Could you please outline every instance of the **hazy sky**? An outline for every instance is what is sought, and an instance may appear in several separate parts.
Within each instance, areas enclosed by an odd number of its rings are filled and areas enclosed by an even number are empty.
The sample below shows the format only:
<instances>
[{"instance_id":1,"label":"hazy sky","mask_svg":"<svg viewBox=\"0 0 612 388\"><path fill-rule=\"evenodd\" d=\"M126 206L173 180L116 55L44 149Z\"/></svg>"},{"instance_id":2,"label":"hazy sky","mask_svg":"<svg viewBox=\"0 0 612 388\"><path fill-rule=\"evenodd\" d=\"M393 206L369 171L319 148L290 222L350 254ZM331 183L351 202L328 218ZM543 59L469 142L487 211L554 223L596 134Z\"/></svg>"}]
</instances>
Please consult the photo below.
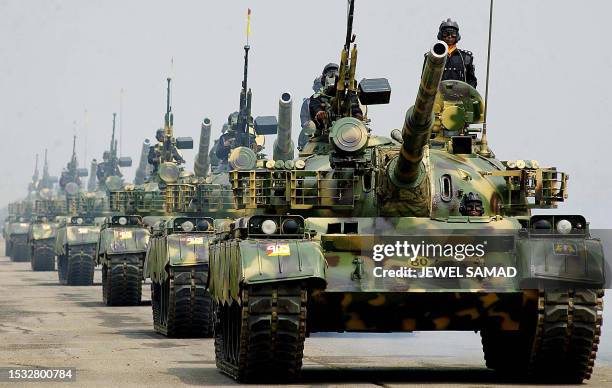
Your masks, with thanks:
<instances>
[{"instance_id":1,"label":"hazy sky","mask_svg":"<svg viewBox=\"0 0 612 388\"><path fill-rule=\"evenodd\" d=\"M124 88L121 146L122 155L132 156L135 165L124 173L132 179L143 139L152 136L162 122L165 106L165 78L169 75L173 58L175 84L173 98L176 136L193 136L197 148L201 119L209 116L214 123L213 138L217 137L222 123L238 105L242 69L246 8L253 8L249 83L253 90L253 114L260 115L277 114L279 95L286 90L294 96L294 134L297 138L298 114L302 98L311 94L311 82L327 62L337 62L344 37L346 4L344 0L276 1L106 1L0 0L0 121L2 137L0 144L0 207L24 195L33 170L34 156L48 146L51 171L57 175L70 157L72 134L77 133L80 166L88 167L92 157L99 158L109 144L113 112L120 111L120 90ZM596 227L612 226L610 154L612 100L609 89L612 52L607 44L612 3L608 1L495 1L489 113L489 142L500 159L538 159L542 165L555 166L570 174L568 203L561 205L561 213L584 213ZM424 53L434 40L440 20L451 17L459 21L463 38L459 46L474 52L480 91L484 94L488 12L488 0L394 1L357 0L354 30L359 48L358 77L388 77L393 90L390 105L369 108L375 134L384 134L402 125L404 113L414 100ZM184 152L191 170L195 151Z\"/></svg>"}]
</instances>

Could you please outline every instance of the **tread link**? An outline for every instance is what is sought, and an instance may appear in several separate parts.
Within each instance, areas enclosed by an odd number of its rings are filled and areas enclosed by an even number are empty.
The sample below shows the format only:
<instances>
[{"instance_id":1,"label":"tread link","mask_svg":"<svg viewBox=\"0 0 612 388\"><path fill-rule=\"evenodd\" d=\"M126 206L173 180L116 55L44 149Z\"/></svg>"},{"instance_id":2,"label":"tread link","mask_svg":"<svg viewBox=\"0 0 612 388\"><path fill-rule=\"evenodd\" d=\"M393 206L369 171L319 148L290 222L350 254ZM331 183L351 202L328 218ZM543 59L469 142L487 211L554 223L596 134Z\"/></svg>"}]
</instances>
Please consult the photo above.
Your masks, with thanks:
<instances>
[{"instance_id":1,"label":"tread link","mask_svg":"<svg viewBox=\"0 0 612 388\"><path fill-rule=\"evenodd\" d=\"M216 363L218 368L235 379L244 382L274 380L289 381L298 377L302 366L304 344L306 333L306 316L307 290L303 284L291 283L247 287L241 291L242 304L216 305L215 340Z\"/></svg>"},{"instance_id":2,"label":"tread link","mask_svg":"<svg viewBox=\"0 0 612 388\"><path fill-rule=\"evenodd\" d=\"M537 313L530 333L526 331L510 332L481 332L483 346L487 367L494 369L503 374L511 376L523 372L528 379L550 383L579 383L591 377L601 332L603 304L603 290L598 290L578 290L546 291L539 291L537 302Z\"/></svg>"},{"instance_id":3,"label":"tread link","mask_svg":"<svg viewBox=\"0 0 612 388\"><path fill-rule=\"evenodd\" d=\"M103 265L102 272L103 302L109 306L129 306L140 305L142 298L143 268L143 261L144 259L142 254L127 254L119 256L113 256Z\"/></svg>"},{"instance_id":4,"label":"tread link","mask_svg":"<svg viewBox=\"0 0 612 388\"><path fill-rule=\"evenodd\" d=\"M204 266L180 268L170 268L168 279L162 284L152 283L152 306L155 331L169 337L212 338L213 321L212 316L212 301L207 289L207 272Z\"/></svg>"}]
</instances>

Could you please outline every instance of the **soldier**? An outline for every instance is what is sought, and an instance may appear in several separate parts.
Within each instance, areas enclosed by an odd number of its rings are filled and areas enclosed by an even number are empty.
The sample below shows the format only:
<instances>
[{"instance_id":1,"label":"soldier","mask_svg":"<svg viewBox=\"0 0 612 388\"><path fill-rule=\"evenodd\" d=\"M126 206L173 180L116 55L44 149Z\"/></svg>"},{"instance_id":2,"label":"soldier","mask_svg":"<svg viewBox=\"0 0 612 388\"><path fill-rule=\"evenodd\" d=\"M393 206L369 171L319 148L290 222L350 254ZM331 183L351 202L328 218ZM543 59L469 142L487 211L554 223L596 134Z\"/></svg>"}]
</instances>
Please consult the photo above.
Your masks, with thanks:
<instances>
[{"instance_id":1,"label":"soldier","mask_svg":"<svg viewBox=\"0 0 612 388\"><path fill-rule=\"evenodd\" d=\"M459 209L461 215L466 216L483 216L484 212L482 201L477 193L470 192L463 195Z\"/></svg>"},{"instance_id":2,"label":"soldier","mask_svg":"<svg viewBox=\"0 0 612 388\"><path fill-rule=\"evenodd\" d=\"M218 159L220 163L227 163L230 152L235 147L236 139L235 133L233 129L237 123L238 117L239 112L232 112L228 117L228 121L223 127L222 134L219 139L215 147L215 154Z\"/></svg>"},{"instance_id":3,"label":"soldier","mask_svg":"<svg viewBox=\"0 0 612 388\"><path fill-rule=\"evenodd\" d=\"M110 159L111 155L109 151L103 151L103 162L98 164L96 170L96 174L98 181L102 182L105 178L111 176L115 176L122 177L122 174L116 164L111 164Z\"/></svg>"},{"instance_id":4,"label":"soldier","mask_svg":"<svg viewBox=\"0 0 612 388\"><path fill-rule=\"evenodd\" d=\"M323 85L321 89L310 97L309 102L310 116L319 130L327 127L329 118L327 110L329 109L331 99L335 97L337 84L339 75L339 66L333 62L324 67L321 79ZM352 107L352 116L361 120L363 117L363 113L360 107L356 94L351 95Z\"/></svg>"},{"instance_id":5,"label":"soldier","mask_svg":"<svg viewBox=\"0 0 612 388\"><path fill-rule=\"evenodd\" d=\"M300 112L300 118L302 130L300 132L298 140L298 149L301 150L308 141L310 135L315 132L316 126L312 120L310 114L310 98L304 98L302 106ZM314 79L312 87L314 93L317 93L321 89L322 85L321 80L321 76L319 75Z\"/></svg>"},{"instance_id":6,"label":"soldier","mask_svg":"<svg viewBox=\"0 0 612 388\"><path fill-rule=\"evenodd\" d=\"M150 146L148 156L148 163L153 166L153 173L157 173L160 162L164 145L164 130L160 128L156 132L156 138L158 142L157 144ZM186 162L179 153L176 147L172 144L172 161L178 164L182 164Z\"/></svg>"},{"instance_id":7,"label":"soldier","mask_svg":"<svg viewBox=\"0 0 612 388\"><path fill-rule=\"evenodd\" d=\"M476 88L477 84L475 73L474 61L472 52L466 50L458 49L457 44L461 38L458 23L449 18L440 24L437 38L444 41L448 46L448 56L442 79L443 80L457 80L465 82Z\"/></svg>"}]
</instances>

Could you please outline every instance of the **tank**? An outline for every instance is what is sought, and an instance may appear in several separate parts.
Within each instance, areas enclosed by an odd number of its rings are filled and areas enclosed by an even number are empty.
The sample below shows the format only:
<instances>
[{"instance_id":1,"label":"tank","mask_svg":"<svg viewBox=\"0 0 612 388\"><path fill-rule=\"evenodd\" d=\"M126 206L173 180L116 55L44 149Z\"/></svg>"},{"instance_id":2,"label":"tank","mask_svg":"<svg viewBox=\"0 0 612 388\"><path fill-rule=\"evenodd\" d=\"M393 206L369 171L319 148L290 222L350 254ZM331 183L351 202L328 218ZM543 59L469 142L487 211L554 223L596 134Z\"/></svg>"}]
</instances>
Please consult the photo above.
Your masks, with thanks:
<instances>
[{"instance_id":1,"label":"tank","mask_svg":"<svg viewBox=\"0 0 612 388\"><path fill-rule=\"evenodd\" d=\"M28 242L31 253L31 267L33 271L51 271L55 270L55 253L54 249L58 225L56 221L57 217L66 214L66 202L60 198L51 197L47 198L36 199L34 207L34 215L28 231Z\"/></svg>"},{"instance_id":2,"label":"tank","mask_svg":"<svg viewBox=\"0 0 612 388\"><path fill-rule=\"evenodd\" d=\"M208 266L208 251L209 241L214 235L214 222L211 217L173 216L167 219L161 220L154 225L150 245L147 254L147 273L152 282L151 295L154 325L155 331L170 337L211 337L213 328L212 304L206 288L207 271L202 270Z\"/></svg>"},{"instance_id":3,"label":"tank","mask_svg":"<svg viewBox=\"0 0 612 388\"><path fill-rule=\"evenodd\" d=\"M209 160L210 135L212 126L209 118L205 118L202 123L201 128L200 141L199 148L194 164L194 170L195 176L200 177L207 177L210 165Z\"/></svg>"},{"instance_id":4,"label":"tank","mask_svg":"<svg viewBox=\"0 0 612 388\"><path fill-rule=\"evenodd\" d=\"M178 208L184 197L190 194L189 186L184 182L189 182L193 174L184 170L182 157L178 150L192 148L194 142L189 138L174 138L172 106L170 104L171 79L167 78L167 102L164 128L159 130L163 138L154 146L149 146L148 139L143 146L139 168L141 174L138 180L144 184L119 186L109 191L109 206L112 212L103 222L95 255L95 262L102 267L103 302L109 306L140 305L142 298L142 285L145 278L146 255L150 236L149 228L157 221L174 213ZM150 167L152 171L145 178L142 174Z\"/></svg>"},{"instance_id":5,"label":"tank","mask_svg":"<svg viewBox=\"0 0 612 388\"><path fill-rule=\"evenodd\" d=\"M147 157L150 147L150 143L149 139L145 139L142 146L138 167L135 174L134 185L140 185L144 183L146 179L149 175L151 171L151 167L148 162Z\"/></svg>"},{"instance_id":6,"label":"tank","mask_svg":"<svg viewBox=\"0 0 612 388\"><path fill-rule=\"evenodd\" d=\"M414 105L407 112L401 129L388 138L373 135L366 113L355 118L355 94L362 106L389 102L390 88L385 79L355 81L357 51L352 38L353 1L350 5L347 39L342 51L339 81L328 111L329 124L319 127L290 169L260 168L247 171L233 171L230 177L237 206L249 215L226 224L211 243L209 286L216 307L215 342L217 368L243 382L293 380L299 375L307 335L318 332L345 332L480 331L487 366L502 375L546 382L581 382L591 375L601 331L604 263L601 242L591 236L585 216L564 214L532 215L532 209L553 209L567 198L567 176L554 168L541 167L535 160L499 161L482 138L483 104L477 90L460 81L440 81L448 51L443 41L434 44L426 59Z\"/></svg>"},{"instance_id":7,"label":"tank","mask_svg":"<svg viewBox=\"0 0 612 388\"><path fill-rule=\"evenodd\" d=\"M77 285L82 286L93 285L94 269L95 265L94 258L99 236L101 219L109 212L105 191L86 191L82 189L80 178L88 175L87 169L78 168L75 146L76 137L73 137L73 151L71 159L62 173L60 180L59 198L65 203L64 211L57 219L57 229L53 248L57 261L58 280L60 284L72 286Z\"/></svg>"}]
</instances>

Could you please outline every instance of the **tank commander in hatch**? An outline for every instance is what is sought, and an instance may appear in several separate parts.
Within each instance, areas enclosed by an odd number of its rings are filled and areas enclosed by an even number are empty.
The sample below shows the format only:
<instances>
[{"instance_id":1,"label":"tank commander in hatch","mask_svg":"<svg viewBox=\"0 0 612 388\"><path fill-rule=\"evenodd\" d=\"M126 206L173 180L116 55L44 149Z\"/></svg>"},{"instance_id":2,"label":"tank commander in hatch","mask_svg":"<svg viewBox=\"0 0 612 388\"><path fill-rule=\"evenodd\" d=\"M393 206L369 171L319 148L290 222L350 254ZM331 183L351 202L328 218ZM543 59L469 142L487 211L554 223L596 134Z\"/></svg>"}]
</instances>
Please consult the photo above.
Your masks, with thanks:
<instances>
[{"instance_id":1,"label":"tank commander in hatch","mask_svg":"<svg viewBox=\"0 0 612 388\"><path fill-rule=\"evenodd\" d=\"M149 147L148 159L148 163L153 166L153 173L156 173L158 170L163 149L164 135L164 130L160 128L156 132L156 138L158 143ZM179 164L183 164L185 162L181 155L180 155L176 146L172 145L172 153L173 161Z\"/></svg>"},{"instance_id":2,"label":"tank commander in hatch","mask_svg":"<svg viewBox=\"0 0 612 388\"><path fill-rule=\"evenodd\" d=\"M447 80L457 80L465 82L476 89L477 81L475 74L474 60L472 52L457 48L457 44L461 38L458 23L449 18L440 24L437 39L445 42L448 46L448 56L442 77L442 81Z\"/></svg>"},{"instance_id":3,"label":"tank commander in hatch","mask_svg":"<svg viewBox=\"0 0 612 388\"><path fill-rule=\"evenodd\" d=\"M461 215L466 216L481 216L484 214L484 210L481 198L477 193L470 192L463 195L460 205L459 210Z\"/></svg>"},{"instance_id":4,"label":"tank commander in hatch","mask_svg":"<svg viewBox=\"0 0 612 388\"><path fill-rule=\"evenodd\" d=\"M309 102L310 115L318 130L325 129L328 125L328 110L330 107L331 99L335 97L336 93L336 87L339 76L339 66L333 62L324 67L321 79L322 86L319 91L311 96ZM352 105L351 110L352 116L360 120L363 120L363 114L356 94L352 94L351 99Z\"/></svg>"}]
</instances>

